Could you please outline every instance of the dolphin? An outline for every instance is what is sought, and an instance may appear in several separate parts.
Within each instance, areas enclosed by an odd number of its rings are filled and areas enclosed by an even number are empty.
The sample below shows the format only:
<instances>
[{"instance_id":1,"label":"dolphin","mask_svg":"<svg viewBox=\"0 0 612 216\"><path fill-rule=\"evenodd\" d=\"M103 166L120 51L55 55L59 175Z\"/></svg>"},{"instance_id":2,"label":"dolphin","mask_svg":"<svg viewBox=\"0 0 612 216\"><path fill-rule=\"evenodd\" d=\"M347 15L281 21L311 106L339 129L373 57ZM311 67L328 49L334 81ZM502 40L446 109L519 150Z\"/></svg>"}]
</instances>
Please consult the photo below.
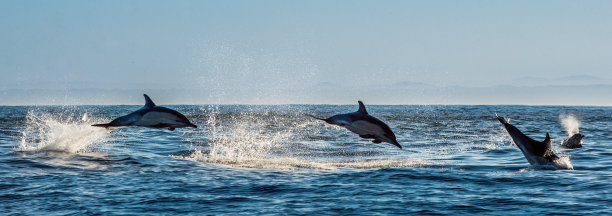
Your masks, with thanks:
<instances>
[{"instance_id":1,"label":"dolphin","mask_svg":"<svg viewBox=\"0 0 612 216\"><path fill-rule=\"evenodd\" d=\"M497 119L504 125L508 133L511 137L515 145L521 150L528 162L532 165L552 165L559 168L572 169L570 165L565 165L558 163L559 157L555 155L552 149L552 142L548 133L546 133L546 139L542 142L536 141L529 137L524 134L514 126L508 123L508 121L504 118L496 115Z\"/></svg>"},{"instance_id":2,"label":"dolphin","mask_svg":"<svg viewBox=\"0 0 612 216\"><path fill-rule=\"evenodd\" d=\"M95 124L91 126L110 128L108 127L139 126L153 128L167 128L172 131L176 128L190 127L197 128L197 126L193 124L182 114L174 110L156 105L149 97L147 94L143 94L146 101L144 107L127 115L119 117L106 124Z\"/></svg>"},{"instance_id":3,"label":"dolphin","mask_svg":"<svg viewBox=\"0 0 612 216\"><path fill-rule=\"evenodd\" d=\"M565 139L561 142L561 145L565 148L570 149L581 148L582 146L582 140L584 137L584 135L577 133Z\"/></svg>"},{"instance_id":4,"label":"dolphin","mask_svg":"<svg viewBox=\"0 0 612 216\"><path fill-rule=\"evenodd\" d=\"M373 138L373 143L377 143L386 142L394 145L401 149L402 147L397 141L395 135L387 124L376 118L369 115L362 101L358 101L359 105L358 111L350 113L335 115L326 119L308 115L313 118L324 121L327 123L343 127L358 135L362 138L368 139Z\"/></svg>"}]
</instances>

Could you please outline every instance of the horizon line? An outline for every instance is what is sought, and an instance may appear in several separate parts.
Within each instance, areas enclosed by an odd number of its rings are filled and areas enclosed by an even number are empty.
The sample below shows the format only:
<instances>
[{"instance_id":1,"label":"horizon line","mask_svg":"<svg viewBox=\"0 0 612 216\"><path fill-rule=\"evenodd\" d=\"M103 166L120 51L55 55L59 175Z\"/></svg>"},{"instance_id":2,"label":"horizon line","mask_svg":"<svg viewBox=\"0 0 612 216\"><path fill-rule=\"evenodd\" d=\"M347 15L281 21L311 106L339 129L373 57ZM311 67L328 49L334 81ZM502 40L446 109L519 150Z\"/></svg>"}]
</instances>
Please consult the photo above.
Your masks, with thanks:
<instances>
[{"instance_id":1,"label":"horizon line","mask_svg":"<svg viewBox=\"0 0 612 216\"><path fill-rule=\"evenodd\" d=\"M612 107L612 105L602 104L597 105L593 104L570 105L568 104L466 104L453 103L451 104L441 104L443 103L435 104L387 104L374 103L365 105L372 106L556 106L563 107L561 106L576 107ZM217 106L230 106L234 105L255 106L280 106L303 105L321 105L340 106L344 106L357 105L352 103L348 104L339 103L335 104L327 103L257 103L211 103L207 104L203 103L188 104L178 103L176 104L170 103L168 104L156 105L159 106L208 106L212 105ZM10 107L43 106L143 106L143 104L0 104L0 107Z\"/></svg>"}]
</instances>

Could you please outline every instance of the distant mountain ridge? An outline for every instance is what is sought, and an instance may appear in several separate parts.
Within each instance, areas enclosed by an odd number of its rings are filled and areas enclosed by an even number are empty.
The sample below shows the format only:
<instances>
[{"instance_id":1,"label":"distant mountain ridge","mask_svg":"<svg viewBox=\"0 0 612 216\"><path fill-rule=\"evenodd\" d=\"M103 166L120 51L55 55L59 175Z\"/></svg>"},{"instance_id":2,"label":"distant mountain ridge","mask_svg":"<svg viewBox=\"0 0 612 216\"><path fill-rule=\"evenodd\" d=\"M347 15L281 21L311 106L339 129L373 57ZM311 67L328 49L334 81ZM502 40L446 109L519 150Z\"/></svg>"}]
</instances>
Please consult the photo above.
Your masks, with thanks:
<instances>
[{"instance_id":1,"label":"distant mountain ridge","mask_svg":"<svg viewBox=\"0 0 612 216\"><path fill-rule=\"evenodd\" d=\"M320 82L304 88L288 89L273 88L261 89L228 88L224 89L208 89L204 87L200 89L179 88L165 89L140 88L126 89L89 88L67 89L0 89L0 105L89 105L142 104L142 93L147 93L161 103L166 104L352 104L359 99L370 104L500 104L549 105L597 105L612 106L612 84L606 83L605 79L589 76L567 76L569 77L551 78L544 81L530 83L513 81L501 83L497 85L478 87L456 86L441 86L419 82L401 81L389 84L377 84L358 85L350 83L342 83ZM539 78L524 77L516 80L535 80Z\"/></svg>"},{"instance_id":2,"label":"distant mountain ridge","mask_svg":"<svg viewBox=\"0 0 612 216\"><path fill-rule=\"evenodd\" d=\"M571 76L567 76L550 78L544 77L534 77L530 76L517 78L509 81L508 84L512 84L522 86L534 86L557 85L591 85L608 84L612 84L612 80L600 77L587 75L573 75Z\"/></svg>"}]
</instances>

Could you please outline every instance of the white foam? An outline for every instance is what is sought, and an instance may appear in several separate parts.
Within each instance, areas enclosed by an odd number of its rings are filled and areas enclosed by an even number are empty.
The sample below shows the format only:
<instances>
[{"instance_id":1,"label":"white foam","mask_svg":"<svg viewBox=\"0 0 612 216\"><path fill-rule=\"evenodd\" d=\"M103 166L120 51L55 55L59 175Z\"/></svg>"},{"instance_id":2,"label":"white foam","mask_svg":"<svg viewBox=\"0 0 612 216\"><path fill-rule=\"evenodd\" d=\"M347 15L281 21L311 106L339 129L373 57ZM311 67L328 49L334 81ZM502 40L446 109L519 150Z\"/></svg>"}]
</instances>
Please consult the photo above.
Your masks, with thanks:
<instances>
[{"instance_id":1,"label":"white foam","mask_svg":"<svg viewBox=\"0 0 612 216\"><path fill-rule=\"evenodd\" d=\"M72 114L65 118L62 113L55 115L47 112L31 111L26 115L26 125L25 129L22 133L21 141L18 147L18 151L56 151L73 153L90 151L94 149L109 132L108 130L98 127L92 127L86 114L79 119Z\"/></svg>"},{"instance_id":2,"label":"white foam","mask_svg":"<svg viewBox=\"0 0 612 216\"><path fill-rule=\"evenodd\" d=\"M426 161L420 160L402 160L380 159L369 159L348 161L340 162L310 161L302 159L287 157L280 157L276 158L272 157L242 158L213 158L208 154L205 151L197 150L186 156L177 156L171 155L171 157L181 159L227 166L241 168L263 169L280 170L310 169L325 170L336 170L340 168L369 169L395 167L407 167L422 166L428 164Z\"/></svg>"},{"instance_id":3,"label":"white foam","mask_svg":"<svg viewBox=\"0 0 612 216\"><path fill-rule=\"evenodd\" d=\"M575 116L571 114L562 114L558 116L561 121L561 123L566 131L570 137L574 135L575 134L579 133L579 128L581 123L576 116Z\"/></svg>"},{"instance_id":4,"label":"white foam","mask_svg":"<svg viewBox=\"0 0 612 216\"><path fill-rule=\"evenodd\" d=\"M540 170L557 170L561 169L566 170L573 170L573 166L570 161L569 157L565 156L560 156L559 159L558 159L551 163L551 162L542 163L542 164L537 163L532 165L528 168L524 168L519 171L521 172L531 171Z\"/></svg>"}]
</instances>

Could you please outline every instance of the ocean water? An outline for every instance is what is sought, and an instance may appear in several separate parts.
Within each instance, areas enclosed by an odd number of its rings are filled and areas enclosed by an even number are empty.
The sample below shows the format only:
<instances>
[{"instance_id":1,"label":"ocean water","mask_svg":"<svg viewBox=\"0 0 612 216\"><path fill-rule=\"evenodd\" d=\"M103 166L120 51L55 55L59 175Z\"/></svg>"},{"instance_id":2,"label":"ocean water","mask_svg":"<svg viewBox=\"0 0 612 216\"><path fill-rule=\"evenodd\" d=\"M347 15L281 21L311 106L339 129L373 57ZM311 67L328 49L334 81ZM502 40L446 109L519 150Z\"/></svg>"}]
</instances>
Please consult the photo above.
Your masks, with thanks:
<instances>
[{"instance_id":1,"label":"ocean water","mask_svg":"<svg viewBox=\"0 0 612 216\"><path fill-rule=\"evenodd\" d=\"M358 110L356 105L281 105L277 106L211 105L168 106L184 114L200 128L184 128L173 131L134 127L111 130L89 126L95 123L103 123L139 108L135 106L0 106L0 215L253 215L275 214L292 215L385 215L393 213L427 215L467 214L512 215L612 215L612 107L512 106L367 106L370 114L386 122L395 133L403 149L399 149L388 143L375 144L361 138L345 129L308 118L305 113L324 117ZM495 113L511 118L511 123L536 140L543 140L547 131L555 141L555 152L573 165L574 170L554 170L531 166L495 118ZM559 144L567 135L578 131L585 135L582 149L564 150Z\"/></svg>"}]
</instances>

